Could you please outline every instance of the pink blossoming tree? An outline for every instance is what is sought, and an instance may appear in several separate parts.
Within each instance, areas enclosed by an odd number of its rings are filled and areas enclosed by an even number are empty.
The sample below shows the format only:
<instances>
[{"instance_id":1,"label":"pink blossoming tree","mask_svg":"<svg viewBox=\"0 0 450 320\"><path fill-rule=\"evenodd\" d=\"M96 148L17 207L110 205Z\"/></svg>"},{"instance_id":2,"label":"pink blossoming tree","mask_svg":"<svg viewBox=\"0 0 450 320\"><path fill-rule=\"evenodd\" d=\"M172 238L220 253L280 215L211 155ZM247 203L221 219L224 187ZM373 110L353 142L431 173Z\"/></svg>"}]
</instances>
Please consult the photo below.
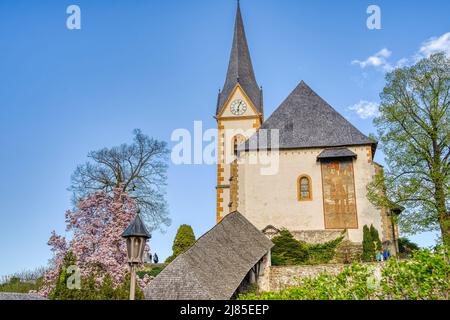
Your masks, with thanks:
<instances>
[{"instance_id":1,"label":"pink blossoming tree","mask_svg":"<svg viewBox=\"0 0 450 320\"><path fill-rule=\"evenodd\" d=\"M134 199L117 187L110 194L100 190L91 194L79 202L76 210L66 212L67 231L72 231L73 237L68 246L64 237L59 236L53 231L48 243L54 255L51 268L45 275L44 280L45 284L40 292L43 296L48 296L55 284L66 253L70 251L74 254L83 279L94 274L98 285L102 283L104 277L109 274L115 288L123 282L128 271L126 244L121 235L136 214L136 203ZM148 276L137 283L142 287L148 282Z\"/></svg>"}]
</instances>

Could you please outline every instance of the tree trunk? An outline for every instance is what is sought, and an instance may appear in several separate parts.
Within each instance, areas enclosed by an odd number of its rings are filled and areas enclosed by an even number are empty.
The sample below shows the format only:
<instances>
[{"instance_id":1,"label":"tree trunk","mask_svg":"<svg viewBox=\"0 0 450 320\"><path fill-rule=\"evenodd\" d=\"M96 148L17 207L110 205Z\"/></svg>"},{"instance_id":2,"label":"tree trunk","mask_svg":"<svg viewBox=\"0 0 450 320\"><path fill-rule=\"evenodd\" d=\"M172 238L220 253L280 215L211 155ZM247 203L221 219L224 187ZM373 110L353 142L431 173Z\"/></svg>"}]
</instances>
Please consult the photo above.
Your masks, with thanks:
<instances>
[{"instance_id":1,"label":"tree trunk","mask_svg":"<svg viewBox=\"0 0 450 320\"><path fill-rule=\"evenodd\" d=\"M446 247L446 248L450 248L450 219L448 213L446 215L445 211L441 216L439 220L442 237L443 242Z\"/></svg>"},{"instance_id":2,"label":"tree trunk","mask_svg":"<svg viewBox=\"0 0 450 320\"><path fill-rule=\"evenodd\" d=\"M445 193L443 187L437 186L436 189L436 203L438 210L440 228L441 230L442 240L444 244L447 248L450 248L450 215L446 207L445 198Z\"/></svg>"}]
</instances>

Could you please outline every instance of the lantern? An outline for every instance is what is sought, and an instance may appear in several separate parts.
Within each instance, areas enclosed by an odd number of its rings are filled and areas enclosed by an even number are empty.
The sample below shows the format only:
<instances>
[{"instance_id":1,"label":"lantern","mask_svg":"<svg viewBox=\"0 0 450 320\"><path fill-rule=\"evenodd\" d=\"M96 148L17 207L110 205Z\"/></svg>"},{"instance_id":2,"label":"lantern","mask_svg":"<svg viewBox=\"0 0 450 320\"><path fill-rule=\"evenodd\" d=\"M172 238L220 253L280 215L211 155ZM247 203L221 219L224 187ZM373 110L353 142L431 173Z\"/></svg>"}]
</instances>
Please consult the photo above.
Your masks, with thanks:
<instances>
[{"instance_id":1,"label":"lantern","mask_svg":"<svg viewBox=\"0 0 450 320\"><path fill-rule=\"evenodd\" d=\"M126 229L121 236L126 239L127 249L128 262L130 266L131 272L130 296L130 300L134 300L135 288L136 277L135 272L135 265L143 263L143 256L146 242L151 236L146 229L144 224L139 214L139 212L131 223Z\"/></svg>"}]
</instances>

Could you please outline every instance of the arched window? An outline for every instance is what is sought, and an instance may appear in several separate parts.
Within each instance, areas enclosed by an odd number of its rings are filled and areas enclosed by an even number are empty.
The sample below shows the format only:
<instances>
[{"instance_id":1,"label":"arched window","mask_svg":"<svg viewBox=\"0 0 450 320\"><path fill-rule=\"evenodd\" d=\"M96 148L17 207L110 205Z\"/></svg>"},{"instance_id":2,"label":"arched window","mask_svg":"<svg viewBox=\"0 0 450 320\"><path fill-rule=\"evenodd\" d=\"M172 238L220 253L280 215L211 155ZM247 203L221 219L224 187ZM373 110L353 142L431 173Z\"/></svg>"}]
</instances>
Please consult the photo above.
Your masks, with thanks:
<instances>
[{"instance_id":1,"label":"arched window","mask_svg":"<svg viewBox=\"0 0 450 320\"><path fill-rule=\"evenodd\" d=\"M312 190L311 179L309 176L305 175L301 175L298 179L298 200L301 201L305 201L312 200Z\"/></svg>"}]
</instances>

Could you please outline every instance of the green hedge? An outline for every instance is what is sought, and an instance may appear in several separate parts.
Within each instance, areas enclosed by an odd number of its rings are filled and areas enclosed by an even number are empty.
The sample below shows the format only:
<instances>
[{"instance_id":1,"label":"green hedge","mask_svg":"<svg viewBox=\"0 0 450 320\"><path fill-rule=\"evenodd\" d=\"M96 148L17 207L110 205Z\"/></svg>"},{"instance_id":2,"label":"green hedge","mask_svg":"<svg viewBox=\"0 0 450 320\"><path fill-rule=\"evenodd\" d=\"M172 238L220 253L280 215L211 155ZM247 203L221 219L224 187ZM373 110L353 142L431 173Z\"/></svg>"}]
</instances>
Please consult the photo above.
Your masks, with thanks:
<instances>
[{"instance_id":1,"label":"green hedge","mask_svg":"<svg viewBox=\"0 0 450 320\"><path fill-rule=\"evenodd\" d=\"M68 252L64 258L63 266L61 267L56 284L52 291L49 294L48 298L54 300L129 300L130 284L131 277L129 273L127 274L123 283L115 288L112 282L111 276L106 273L100 286L96 282L96 275L92 274L88 277L80 279L81 285L81 289L69 289L67 286L67 282L70 275L66 272L67 266L76 265L76 260L75 256L72 252ZM138 300L144 299L144 293L136 284L135 299Z\"/></svg>"},{"instance_id":2,"label":"green hedge","mask_svg":"<svg viewBox=\"0 0 450 320\"><path fill-rule=\"evenodd\" d=\"M320 264L329 262L335 256L336 248L342 241L344 237L340 237L334 240L321 244L308 244L302 241L297 241L287 229L282 229L279 234L272 239L274 246L271 253L272 259L272 265L278 266L281 265L291 265L314 264Z\"/></svg>"},{"instance_id":3,"label":"green hedge","mask_svg":"<svg viewBox=\"0 0 450 320\"><path fill-rule=\"evenodd\" d=\"M138 277L142 279L146 274L150 276L156 277L164 268L164 266L160 266L156 267L153 267L147 270L138 271L137 274Z\"/></svg>"},{"instance_id":4,"label":"green hedge","mask_svg":"<svg viewBox=\"0 0 450 320\"><path fill-rule=\"evenodd\" d=\"M32 290L35 291L39 289L42 284L42 277L41 277L34 281L23 281L18 277L12 277L9 281L4 283L0 284L0 292L10 292L23 293L27 293Z\"/></svg>"},{"instance_id":5,"label":"green hedge","mask_svg":"<svg viewBox=\"0 0 450 320\"><path fill-rule=\"evenodd\" d=\"M449 263L442 249L436 251L426 250L415 251L410 260L399 261L393 258L384 263L382 268L380 263L358 263L345 267L343 271L337 275L323 273L315 278L302 278L297 286L277 292L270 292L259 294L252 293L238 296L242 300L379 300L410 300L437 299L448 300L450 289L450 268Z\"/></svg>"}]
</instances>

